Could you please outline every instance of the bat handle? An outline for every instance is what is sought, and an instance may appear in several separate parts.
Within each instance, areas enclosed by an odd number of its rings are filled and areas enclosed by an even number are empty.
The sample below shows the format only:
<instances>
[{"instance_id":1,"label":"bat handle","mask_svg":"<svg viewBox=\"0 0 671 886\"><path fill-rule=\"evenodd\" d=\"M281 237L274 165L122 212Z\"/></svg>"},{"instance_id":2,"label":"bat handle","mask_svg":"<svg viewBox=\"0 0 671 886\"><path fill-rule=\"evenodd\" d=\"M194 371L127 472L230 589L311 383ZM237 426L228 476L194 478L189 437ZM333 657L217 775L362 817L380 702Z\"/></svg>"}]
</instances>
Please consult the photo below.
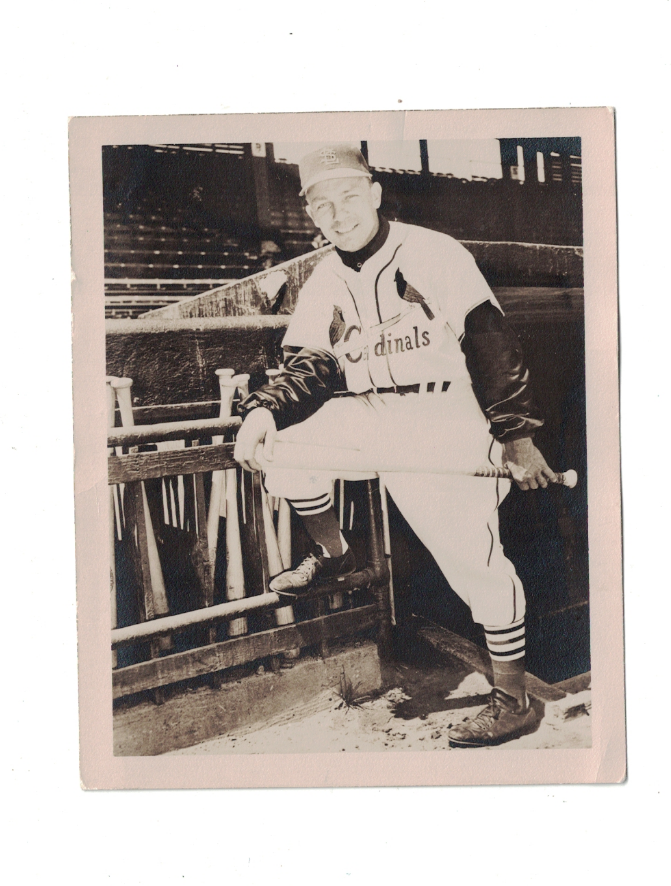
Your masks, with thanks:
<instances>
[{"instance_id":1,"label":"bat handle","mask_svg":"<svg viewBox=\"0 0 671 886\"><path fill-rule=\"evenodd\" d=\"M555 482L556 484L565 486L569 488L573 488L577 485L578 478L577 471L570 469L564 472L557 472Z\"/></svg>"},{"instance_id":2,"label":"bat handle","mask_svg":"<svg viewBox=\"0 0 671 886\"><path fill-rule=\"evenodd\" d=\"M250 376L247 372L242 374L236 375L233 378L237 386L240 400L245 399L249 394L249 386Z\"/></svg>"},{"instance_id":3,"label":"bat handle","mask_svg":"<svg viewBox=\"0 0 671 886\"><path fill-rule=\"evenodd\" d=\"M130 427L134 425L134 416L132 407L131 392L130 390L133 384L133 380L129 378L120 378L110 377L110 383L116 392L117 400L122 421L122 426L126 426Z\"/></svg>"},{"instance_id":4,"label":"bat handle","mask_svg":"<svg viewBox=\"0 0 671 886\"><path fill-rule=\"evenodd\" d=\"M504 479L513 479L510 469L506 467L484 467L478 469L474 472L474 476ZM554 481L551 481L556 485L562 485L568 488L575 488L578 478L577 473L574 469L570 469L565 472L556 472Z\"/></svg>"},{"instance_id":5,"label":"bat handle","mask_svg":"<svg viewBox=\"0 0 671 886\"><path fill-rule=\"evenodd\" d=\"M578 478L576 470L570 469L564 472L555 472L555 479L551 482L555 485L560 485L565 486L568 488L573 488L576 486ZM496 473L499 476L503 476L513 480L512 475L508 468L503 468L503 474Z\"/></svg>"}]
</instances>

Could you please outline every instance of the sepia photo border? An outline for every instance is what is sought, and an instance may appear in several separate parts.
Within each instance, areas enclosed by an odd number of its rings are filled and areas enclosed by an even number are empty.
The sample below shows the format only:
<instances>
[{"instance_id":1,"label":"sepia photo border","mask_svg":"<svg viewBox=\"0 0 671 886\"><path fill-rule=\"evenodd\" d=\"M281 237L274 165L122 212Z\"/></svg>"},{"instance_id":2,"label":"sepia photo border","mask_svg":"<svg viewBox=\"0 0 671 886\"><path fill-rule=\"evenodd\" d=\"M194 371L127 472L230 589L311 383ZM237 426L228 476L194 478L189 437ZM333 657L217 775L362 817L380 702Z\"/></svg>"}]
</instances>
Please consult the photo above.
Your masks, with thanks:
<instances>
[{"instance_id":1,"label":"sepia photo border","mask_svg":"<svg viewBox=\"0 0 671 886\"><path fill-rule=\"evenodd\" d=\"M512 784L619 782L625 777L625 743L619 435L617 274L614 127L612 110L602 108L409 112L362 112L149 117L74 118L69 126L72 224L75 471L81 779L86 788L324 787L381 785ZM110 676L108 558L106 431L102 181L101 147L106 144L188 143L228 141L277 141L453 139L564 137L582 138L585 275L585 301L590 588L592 671L592 747L588 749L544 750L491 749L485 754L453 754L446 751L198 757L114 757L112 751L112 690Z\"/></svg>"}]
</instances>

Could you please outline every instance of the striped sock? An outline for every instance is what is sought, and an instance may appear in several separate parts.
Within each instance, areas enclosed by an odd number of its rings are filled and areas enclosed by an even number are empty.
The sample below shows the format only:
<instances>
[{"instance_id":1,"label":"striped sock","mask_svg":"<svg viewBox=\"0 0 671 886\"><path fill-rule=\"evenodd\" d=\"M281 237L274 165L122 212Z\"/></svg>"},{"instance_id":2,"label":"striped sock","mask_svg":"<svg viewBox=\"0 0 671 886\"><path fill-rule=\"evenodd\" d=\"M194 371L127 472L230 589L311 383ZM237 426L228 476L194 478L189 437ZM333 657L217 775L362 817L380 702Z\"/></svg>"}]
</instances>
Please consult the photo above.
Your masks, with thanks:
<instances>
[{"instance_id":1,"label":"striped sock","mask_svg":"<svg viewBox=\"0 0 671 886\"><path fill-rule=\"evenodd\" d=\"M506 627L484 626L487 645L491 658L493 662L512 662L525 656L525 620L523 618Z\"/></svg>"},{"instance_id":2,"label":"striped sock","mask_svg":"<svg viewBox=\"0 0 671 886\"><path fill-rule=\"evenodd\" d=\"M293 507L298 515L303 516L309 516L322 513L328 510L331 506L331 498L328 492L314 498L299 500L290 500L290 503Z\"/></svg>"},{"instance_id":3,"label":"striped sock","mask_svg":"<svg viewBox=\"0 0 671 886\"><path fill-rule=\"evenodd\" d=\"M340 529L338 520L333 509L330 492L310 499L300 500L290 500L290 504L301 518L308 534L321 549L325 557L341 557L346 553L348 546Z\"/></svg>"},{"instance_id":4,"label":"striped sock","mask_svg":"<svg viewBox=\"0 0 671 886\"><path fill-rule=\"evenodd\" d=\"M349 545L340 531L339 535L342 548L342 554L338 556L344 555L348 551ZM322 551L324 557L331 558L332 555L325 546L325 544L317 543Z\"/></svg>"}]
</instances>

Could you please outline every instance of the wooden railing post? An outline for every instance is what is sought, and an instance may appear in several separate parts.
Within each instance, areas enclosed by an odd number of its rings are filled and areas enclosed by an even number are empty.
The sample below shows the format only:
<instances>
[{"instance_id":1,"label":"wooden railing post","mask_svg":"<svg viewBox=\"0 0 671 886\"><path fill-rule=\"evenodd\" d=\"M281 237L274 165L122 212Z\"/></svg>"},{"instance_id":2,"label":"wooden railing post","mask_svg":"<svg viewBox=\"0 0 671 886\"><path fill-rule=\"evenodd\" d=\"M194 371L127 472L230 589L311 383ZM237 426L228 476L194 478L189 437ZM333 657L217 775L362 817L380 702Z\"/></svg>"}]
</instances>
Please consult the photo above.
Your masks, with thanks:
<instances>
[{"instance_id":1,"label":"wooden railing post","mask_svg":"<svg viewBox=\"0 0 671 886\"><path fill-rule=\"evenodd\" d=\"M275 669L284 660L298 657L303 646L319 644L323 656L329 655L329 641L377 627L379 649L382 658L390 654L391 632L388 559L385 555L382 506L377 482L367 481L367 514L370 526L366 567L351 576L319 585L308 597L318 612L298 624L291 606L269 591L270 576L285 566L280 554L274 522L259 473L244 473L239 503L235 482L227 483L227 524L238 525L236 518L241 501L241 541L249 562L242 561L240 574L249 572L249 600L227 592L229 603L213 606L212 590L204 575L210 565L205 500L202 476L205 472L222 470L236 473L240 470L232 458L232 443L198 446L197 438L234 428L239 423L221 419L211 422L172 426L121 431L109 428L108 447L122 446L132 448L128 455L109 455L108 478L110 485L125 483L128 547L137 578L139 623L133 631L126 628L113 630L114 646L148 643L154 661L115 670L115 692L120 695L151 688L157 701L162 700L162 686L187 678L183 675L215 675L223 669L267 657ZM154 588L147 502L143 487L147 480L181 475L193 475L194 513L188 503L189 519L196 518L193 529L203 568L200 585L204 591L201 608L175 617L163 613ZM357 606L352 610L326 615L329 598L369 587L375 602ZM166 657L160 656L171 646L175 632L202 625L205 645ZM143 452L131 451L137 444L187 438L196 445L173 451ZM247 634L247 613L255 612L265 627L257 641L255 634L236 636L236 624L243 624ZM219 644L216 626L224 621L228 626L228 639ZM130 673L144 674L139 683Z\"/></svg>"},{"instance_id":2,"label":"wooden railing post","mask_svg":"<svg viewBox=\"0 0 671 886\"><path fill-rule=\"evenodd\" d=\"M378 646L381 657L387 659L391 657L391 610L388 583L389 570L384 551L382 520L382 512L379 488L379 481L366 480L369 523L369 548L368 552L369 564L379 578L375 580L373 591L378 609Z\"/></svg>"},{"instance_id":3,"label":"wooden railing post","mask_svg":"<svg viewBox=\"0 0 671 886\"><path fill-rule=\"evenodd\" d=\"M127 529L130 536L130 545L137 584L137 602L141 621L149 621L155 617L155 599L152 584L152 572L150 562L150 554L147 536L147 522L148 511L145 511L145 495L142 481L135 481L126 484L127 506ZM151 639L149 644L151 658L160 658L161 646L166 646L165 638ZM164 690L158 687L153 694L155 703L160 704L164 701Z\"/></svg>"}]
</instances>

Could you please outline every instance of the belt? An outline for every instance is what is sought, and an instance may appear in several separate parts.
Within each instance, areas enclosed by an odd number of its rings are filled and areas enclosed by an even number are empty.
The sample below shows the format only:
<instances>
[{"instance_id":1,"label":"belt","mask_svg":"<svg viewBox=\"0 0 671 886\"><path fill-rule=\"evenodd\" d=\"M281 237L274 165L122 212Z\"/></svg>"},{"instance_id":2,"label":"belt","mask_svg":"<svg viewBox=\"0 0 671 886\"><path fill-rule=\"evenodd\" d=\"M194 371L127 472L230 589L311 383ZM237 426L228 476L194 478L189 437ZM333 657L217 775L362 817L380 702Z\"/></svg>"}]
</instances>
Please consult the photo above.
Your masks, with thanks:
<instances>
[{"instance_id":1,"label":"belt","mask_svg":"<svg viewBox=\"0 0 671 886\"><path fill-rule=\"evenodd\" d=\"M415 393L419 393L423 386L421 383L410 385L398 385L390 387L382 387L372 388L368 393L386 394L391 393L402 394ZM427 382L426 387L427 393L432 393L436 390L438 383L434 382ZM440 392L446 392L450 385L450 381L443 381L439 389Z\"/></svg>"}]
</instances>

